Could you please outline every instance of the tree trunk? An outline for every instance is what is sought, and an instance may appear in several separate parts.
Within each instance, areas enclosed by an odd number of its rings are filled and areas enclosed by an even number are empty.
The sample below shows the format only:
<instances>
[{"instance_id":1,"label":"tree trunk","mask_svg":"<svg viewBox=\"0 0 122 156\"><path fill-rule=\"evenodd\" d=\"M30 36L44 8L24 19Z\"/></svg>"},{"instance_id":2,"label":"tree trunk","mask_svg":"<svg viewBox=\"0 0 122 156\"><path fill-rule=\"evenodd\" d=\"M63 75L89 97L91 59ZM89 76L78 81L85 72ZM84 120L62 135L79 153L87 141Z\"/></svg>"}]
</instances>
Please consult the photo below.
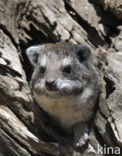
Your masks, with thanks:
<instances>
[{"instance_id":1,"label":"tree trunk","mask_svg":"<svg viewBox=\"0 0 122 156\"><path fill-rule=\"evenodd\" d=\"M98 146L106 148L110 146L114 149L114 154L115 154L117 146L121 151L122 145L122 28L120 19L122 19L121 1L114 1L118 7L111 7L107 5L108 10L105 11L95 0L49 0L0 0L0 156L30 156L34 155L47 156L91 156L89 155L97 156L98 154ZM32 68L25 54L25 49L31 45L52 42L54 43L63 40L67 40L76 43L84 43L89 45L92 49L94 62L101 74L101 79L102 83L101 94L98 103L95 120L88 144L85 150L80 152L68 146L64 146L57 142L58 135L53 128L50 120L40 109L33 99L29 86L29 82L32 74ZM98 155L105 155L104 151ZM112 152L106 154L112 155ZM105 6L102 1L103 8Z\"/></svg>"}]
</instances>

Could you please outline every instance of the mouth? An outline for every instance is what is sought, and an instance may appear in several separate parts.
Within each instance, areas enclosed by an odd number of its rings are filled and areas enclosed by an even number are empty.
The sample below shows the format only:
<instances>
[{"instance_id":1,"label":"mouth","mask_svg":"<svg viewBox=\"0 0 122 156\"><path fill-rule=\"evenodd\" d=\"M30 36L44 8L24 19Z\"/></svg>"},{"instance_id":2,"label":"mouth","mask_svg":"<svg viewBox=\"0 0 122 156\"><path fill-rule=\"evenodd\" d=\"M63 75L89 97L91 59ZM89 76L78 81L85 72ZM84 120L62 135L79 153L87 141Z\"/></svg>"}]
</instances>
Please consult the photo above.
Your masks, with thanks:
<instances>
[{"instance_id":1,"label":"mouth","mask_svg":"<svg viewBox=\"0 0 122 156\"><path fill-rule=\"evenodd\" d=\"M47 87L46 85L46 90L49 92L58 92L60 90L56 87Z\"/></svg>"},{"instance_id":2,"label":"mouth","mask_svg":"<svg viewBox=\"0 0 122 156\"><path fill-rule=\"evenodd\" d=\"M36 88L34 91L35 93L39 95L43 95L50 98L57 98L69 96L75 96L81 94L82 94L83 90L83 87L79 87L81 86L71 89L73 88L68 88L64 87L60 89L61 88L53 87L55 88L50 88L48 87L47 89L46 85L43 89L41 88Z\"/></svg>"},{"instance_id":3,"label":"mouth","mask_svg":"<svg viewBox=\"0 0 122 156\"><path fill-rule=\"evenodd\" d=\"M63 96L61 94L60 91L52 91L46 90L45 95L46 97L53 98L59 98Z\"/></svg>"},{"instance_id":4,"label":"mouth","mask_svg":"<svg viewBox=\"0 0 122 156\"><path fill-rule=\"evenodd\" d=\"M71 90L69 90L65 88L63 89L59 90L61 89L50 90L46 90L45 92L45 96L52 98L58 98L68 96L75 96L81 94L83 92L83 88L79 88Z\"/></svg>"}]
</instances>

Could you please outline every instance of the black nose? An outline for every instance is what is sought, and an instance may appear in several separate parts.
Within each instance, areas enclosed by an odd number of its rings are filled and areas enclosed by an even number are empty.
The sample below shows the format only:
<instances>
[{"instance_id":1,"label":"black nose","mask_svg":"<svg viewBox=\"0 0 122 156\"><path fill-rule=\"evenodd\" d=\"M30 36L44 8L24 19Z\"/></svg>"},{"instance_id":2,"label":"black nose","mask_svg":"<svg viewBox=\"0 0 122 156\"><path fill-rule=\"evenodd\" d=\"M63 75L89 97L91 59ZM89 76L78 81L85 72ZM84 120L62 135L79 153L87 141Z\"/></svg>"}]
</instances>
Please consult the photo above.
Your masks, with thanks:
<instances>
[{"instance_id":1,"label":"black nose","mask_svg":"<svg viewBox=\"0 0 122 156\"><path fill-rule=\"evenodd\" d=\"M46 82L45 83L48 90L55 90L56 88L56 84L55 80L46 80Z\"/></svg>"}]
</instances>

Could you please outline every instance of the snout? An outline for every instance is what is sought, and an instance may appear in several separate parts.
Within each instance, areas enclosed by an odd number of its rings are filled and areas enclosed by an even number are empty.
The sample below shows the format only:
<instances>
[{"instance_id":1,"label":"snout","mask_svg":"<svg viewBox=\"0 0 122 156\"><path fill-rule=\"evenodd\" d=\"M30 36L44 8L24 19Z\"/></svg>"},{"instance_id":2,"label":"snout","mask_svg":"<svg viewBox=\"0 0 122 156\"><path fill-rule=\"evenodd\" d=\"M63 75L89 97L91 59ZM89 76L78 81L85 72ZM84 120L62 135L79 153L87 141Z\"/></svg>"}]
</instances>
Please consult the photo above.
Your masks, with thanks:
<instances>
[{"instance_id":1,"label":"snout","mask_svg":"<svg viewBox=\"0 0 122 156\"><path fill-rule=\"evenodd\" d=\"M56 80L52 79L47 80L45 81L45 85L47 89L47 90L52 91L57 91L57 89Z\"/></svg>"}]
</instances>

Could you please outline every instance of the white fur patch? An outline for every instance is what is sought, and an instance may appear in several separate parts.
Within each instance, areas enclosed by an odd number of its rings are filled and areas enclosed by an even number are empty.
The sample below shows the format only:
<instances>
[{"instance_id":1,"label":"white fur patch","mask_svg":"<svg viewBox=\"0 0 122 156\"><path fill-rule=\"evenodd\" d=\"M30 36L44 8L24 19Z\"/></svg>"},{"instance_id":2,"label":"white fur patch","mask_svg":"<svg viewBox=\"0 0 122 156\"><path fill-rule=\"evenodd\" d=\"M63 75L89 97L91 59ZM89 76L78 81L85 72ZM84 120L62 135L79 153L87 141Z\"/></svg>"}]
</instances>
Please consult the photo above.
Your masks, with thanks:
<instances>
[{"instance_id":1,"label":"white fur patch","mask_svg":"<svg viewBox=\"0 0 122 156\"><path fill-rule=\"evenodd\" d=\"M81 98L85 100L86 99L90 96L91 96L93 91L89 88L86 88L83 93L82 92Z\"/></svg>"},{"instance_id":2,"label":"white fur patch","mask_svg":"<svg viewBox=\"0 0 122 156\"><path fill-rule=\"evenodd\" d=\"M67 57L63 59L63 66L70 65L72 61L73 60L69 57Z\"/></svg>"},{"instance_id":3,"label":"white fur patch","mask_svg":"<svg viewBox=\"0 0 122 156\"><path fill-rule=\"evenodd\" d=\"M43 79L39 82L36 82L34 87L37 89L38 88L42 89L40 90L45 89L45 79Z\"/></svg>"},{"instance_id":4,"label":"white fur patch","mask_svg":"<svg viewBox=\"0 0 122 156\"><path fill-rule=\"evenodd\" d=\"M71 83L68 82L71 80L66 80L58 79L57 84L58 88L61 89L65 88L70 89L72 88Z\"/></svg>"},{"instance_id":5,"label":"white fur patch","mask_svg":"<svg viewBox=\"0 0 122 156\"><path fill-rule=\"evenodd\" d=\"M84 133L84 134L80 139L78 143L76 143L76 146L79 147L85 144L87 141L89 137L88 133Z\"/></svg>"},{"instance_id":6,"label":"white fur patch","mask_svg":"<svg viewBox=\"0 0 122 156\"><path fill-rule=\"evenodd\" d=\"M38 51L36 52L40 53L40 50L42 46L40 45L38 46L32 46L27 49L27 53L28 55L31 51L31 53L35 51Z\"/></svg>"},{"instance_id":7,"label":"white fur patch","mask_svg":"<svg viewBox=\"0 0 122 156\"><path fill-rule=\"evenodd\" d=\"M46 66L46 63L47 59L46 55L43 55L41 59L41 61L40 65L44 67Z\"/></svg>"}]
</instances>

